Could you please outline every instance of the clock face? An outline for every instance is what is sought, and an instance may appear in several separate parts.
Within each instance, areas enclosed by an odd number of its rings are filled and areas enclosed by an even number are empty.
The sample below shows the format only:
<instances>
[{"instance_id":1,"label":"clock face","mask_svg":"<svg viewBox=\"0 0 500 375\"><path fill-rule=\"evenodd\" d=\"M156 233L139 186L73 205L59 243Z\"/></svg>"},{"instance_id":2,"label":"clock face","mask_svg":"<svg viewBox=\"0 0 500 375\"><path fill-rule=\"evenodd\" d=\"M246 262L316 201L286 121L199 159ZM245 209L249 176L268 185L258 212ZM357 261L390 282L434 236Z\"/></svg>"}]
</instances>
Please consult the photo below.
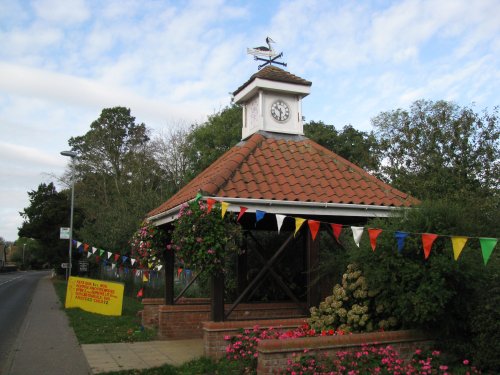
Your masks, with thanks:
<instances>
[{"instance_id":1,"label":"clock face","mask_svg":"<svg viewBox=\"0 0 500 375\"><path fill-rule=\"evenodd\" d=\"M283 101L281 100L277 100L279 101L274 102L271 107L271 116L278 121L283 122L287 120L289 118L290 112L288 105Z\"/></svg>"}]
</instances>

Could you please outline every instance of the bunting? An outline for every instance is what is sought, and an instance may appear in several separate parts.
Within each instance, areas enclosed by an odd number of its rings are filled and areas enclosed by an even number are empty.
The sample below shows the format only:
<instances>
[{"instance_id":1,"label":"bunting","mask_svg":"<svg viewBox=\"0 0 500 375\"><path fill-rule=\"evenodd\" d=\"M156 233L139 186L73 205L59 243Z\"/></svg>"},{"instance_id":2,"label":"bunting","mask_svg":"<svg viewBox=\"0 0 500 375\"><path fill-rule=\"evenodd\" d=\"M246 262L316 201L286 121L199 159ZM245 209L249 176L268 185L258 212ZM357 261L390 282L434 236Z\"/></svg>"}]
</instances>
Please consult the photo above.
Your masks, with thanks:
<instances>
[{"instance_id":1,"label":"bunting","mask_svg":"<svg viewBox=\"0 0 500 375\"><path fill-rule=\"evenodd\" d=\"M280 230L282 226L284 220L286 216L285 215L277 214L276 213L275 218L276 218L278 234L280 234Z\"/></svg>"},{"instance_id":2,"label":"bunting","mask_svg":"<svg viewBox=\"0 0 500 375\"><path fill-rule=\"evenodd\" d=\"M423 233L422 236L422 242L424 250L424 257L426 260L429 256L431 251L432 246L434 242L438 236L435 234L427 233Z\"/></svg>"},{"instance_id":3,"label":"bunting","mask_svg":"<svg viewBox=\"0 0 500 375\"><path fill-rule=\"evenodd\" d=\"M305 221L306 219L296 217L295 220L295 231L294 236L296 236L296 235Z\"/></svg>"},{"instance_id":4,"label":"bunting","mask_svg":"<svg viewBox=\"0 0 500 375\"><path fill-rule=\"evenodd\" d=\"M266 213L265 211L257 210L256 211L256 223L263 219Z\"/></svg>"},{"instance_id":5,"label":"bunting","mask_svg":"<svg viewBox=\"0 0 500 375\"><path fill-rule=\"evenodd\" d=\"M112 253L108 251L107 254L107 259L111 259L110 258L113 254Z\"/></svg>"},{"instance_id":6,"label":"bunting","mask_svg":"<svg viewBox=\"0 0 500 375\"><path fill-rule=\"evenodd\" d=\"M120 256L119 254L115 254L114 257L115 262L117 262L119 260Z\"/></svg>"},{"instance_id":7,"label":"bunting","mask_svg":"<svg viewBox=\"0 0 500 375\"><path fill-rule=\"evenodd\" d=\"M497 243L498 239L494 238L481 238L479 239L483 257L484 263L486 265L493 251L493 250Z\"/></svg>"},{"instance_id":8,"label":"bunting","mask_svg":"<svg viewBox=\"0 0 500 375\"><path fill-rule=\"evenodd\" d=\"M239 222L240 219L248 209L247 207L240 206L240 211L239 213L236 221Z\"/></svg>"},{"instance_id":9,"label":"bunting","mask_svg":"<svg viewBox=\"0 0 500 375\"><path fill-rule=\"evenodd\" d=\"M215 199L211 198L207 198L206 202L207 204L207 213L210 213L214 205L217 201Z\"/></svg>"},{"instance_id":10,"label":"bunting","mask_svg":"<svg viewBox=\"0 0 500 375\"><path fill-rule=\"evenodd\" d=\"M321 222L313 220L308 220L308 223L311 234L312 240L314 241L319 230Z\"/></svg>"},{"instance_id":11,"label":"bunting","mask_svg":"<svg viewBox=\"0 0 500 375\"><path fill-rule=\"evenodd\" d=\"M409 233L405 232L396 231L394 235L397 241L398 252L401 253L404 247L405 243L405 239L408 237Z\"/></svg>"},{"instance_id":12,"label":"bunting","mask_svg":"<svg viewBox=\"0 0 500 375\"><path fill-rule=\"evenodd\" d=\"M382 231L382 229L370 228L368 228L368 232L371 246L373 251L375 251L376 247L376 242L377 238L380 234Z\"/></svg>"},{"instance_id":13,"label":"bunting","mask_svg":"<svg viewBox=\"0 0 500 375\"><path fill-rule=\"evenodd\" d=\"M221 202L221 210L222 208L221 213L223 219L229 206L229 203L225 202Z\"/></svg>"},{"instance_id":14,"label":"bunting","mask_svg":"<svg viewBox=\"0 0 500 375\"><path fill-rule=\"evenodd\" d=\"M138 291L137 296L137 298L139 298L143 297L144 288L142 288Z\"/></svg>"},{"instance_id":15,"label":"bunting","mask_svg":"<svg viewBox=\"0 0 500 375\"><path fill-rule=\"evenodd\" d=\"M460 255L468 240L468 237L458 236L453 236L451 237L453 252L454 256L454 260L456 260L457 261Z\"/></svg>"},{"instance_id":16,"label":"bunting","mask_svg":"<svg viewBox=\"0 0 500 375\"><path fill-rule=\"evenodd\" d=\"M360 242L364 229L364 227L351 226L351 229L353 234L353 238L355 243L358 247L360 246Z\"/></svg>"},{"instance_id":17,"label":"bunting","mask_svg":"<svg viewBox=\"0 0 500 375\"><path fill-rule=\"evenodd\" d=\"M333 232L335 238L340 245L340 241L339 239L342 229L342 225L340 224L331 224L331 225Z\"/></svg>"}]
</instances>

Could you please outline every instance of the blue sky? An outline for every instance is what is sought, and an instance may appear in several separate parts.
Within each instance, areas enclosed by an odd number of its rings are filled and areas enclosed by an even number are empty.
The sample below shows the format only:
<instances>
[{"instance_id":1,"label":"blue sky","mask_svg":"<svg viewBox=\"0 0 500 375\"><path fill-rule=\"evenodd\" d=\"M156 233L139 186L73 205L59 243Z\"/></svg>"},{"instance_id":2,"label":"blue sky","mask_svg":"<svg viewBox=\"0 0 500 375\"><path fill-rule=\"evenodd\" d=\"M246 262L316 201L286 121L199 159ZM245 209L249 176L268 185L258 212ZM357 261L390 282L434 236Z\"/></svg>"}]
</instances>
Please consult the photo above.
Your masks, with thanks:
<instances>
[{"instance_id":1,"label":"blue sky","mask_svg":"<svg viewBox=\"0 0 500 375\"><path fill-rule=\"evenodd\" d=\"M249 1L200 0L196 1L126 1L45 0L29 1L0 0L0 184L0 236L13 241L22 222L18 212L28 205L27 191L36 189L39 183L52 181L63 173L67 160L58 153L69 148L67 142L70 137L84 134L104 107L128 106L136 119L155 131L204 121L206 117L231 103L229 94L256 72L258 64L246 53L246 48L262 45L269 34L276 42L275 49L283 52L289 71L313 82L311 95L304 99L305 120L320 120L340 128L349 123L359 130L371 130L370 119L382 111L408 107L416 99L452 100L461 105L473 105L477 111L499 105L500 69L500 0L476 0L327 1L323 0Z\"/></svg>"}]
</instances>

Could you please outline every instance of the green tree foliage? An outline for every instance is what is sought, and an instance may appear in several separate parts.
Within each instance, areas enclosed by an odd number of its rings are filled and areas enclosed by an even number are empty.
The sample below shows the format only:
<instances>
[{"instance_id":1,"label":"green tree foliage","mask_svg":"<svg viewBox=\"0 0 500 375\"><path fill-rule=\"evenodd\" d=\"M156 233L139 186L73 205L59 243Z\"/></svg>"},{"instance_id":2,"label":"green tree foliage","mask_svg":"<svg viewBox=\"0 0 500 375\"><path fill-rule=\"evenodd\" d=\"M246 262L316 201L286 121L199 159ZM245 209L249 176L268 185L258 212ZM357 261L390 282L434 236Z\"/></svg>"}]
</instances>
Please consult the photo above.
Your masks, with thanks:
<instances>
[{"instance_id":1,"label":"green tree foliage","mask_svg":"<svg viewBox=\"0 0 500 375\"><path fill-rule=\"evenodd\" d=\"M459 106L450 102L420 100L413 103L409 110L398 109L380 114L371 120L377 131L377 136L385 152L386 159L384 161L382 171L394 186L421 199L435 199L447 197L463 197L464 193L488 195L499 192L500 184L500 125L498 121L498 107L490 113L485 111L481 114L474 112L471 108Z\"/></svg>"},{"instance_id":2,"label":"green tree foliage","mask_svg":"<svg viewBox=\"0 0 500 375\"><path fill-rule=\"evenodd\" d=\"M85 135L71 138L68 143L78 155L76 169L77 173L76 200L85 211L85 221L79 233L80 239L114 251L128 251L127 243L144 215L162 201L162 181L157 164L153 158L147 129L144 123L137 124L129 109L123 107L105 108L98 119L91 124L90 129Z\"/></svg>"},{"instance_id":3,"label":"green tree foliage","mask_svg":"<svg viewBox=\"0 0 500 375\"><path fill-rule=\"evenodd\" d=\"M236 105L232 105L209 117L205 123L193 126L188 137L188 147L185 148L187 157L190 165L189 179L193 178L209 166L222 155L241 140L242 132L242 108Z\"/></svg>"},{"instance_id":4,"label":"green tree foliage","mask_svg":"<svg viewBox=\"0 0 500 375\"><path fill-rule=\"evenodd\" d=\"M486 319L479 323L476 317L483 306L478 302L491 299L494 286L498 279L497 275L500 264L500 257L498 251L493 253L487 266L484 267L479 241L473 238L469 240L458 261L454 260L450 238L441 236L434 242L430 256L425 261L420 234L412 234L407 238L402 253L398 253L394 232L400 230L412 233L436 233L442 235L457 235L489 237L500 237L500 228L497 221L499 216L498 210L494 215L485 215L482 207L443 200L425 203L417 209L405 213L404 218L378 219L368 224L373 228L377 227L385 229L377 240L377 249L373 252L366 237L359 249L353 245L348 253L351 261L361 266L370 289L381 290L374 298L375 304L391 312L404 328L421 328L432 332L447 342L448 350L455 349L459 357L473 358L482 351L476 339L478 334L486 332L493 337L498 337L500 326Z\"/></svg>"},{"instance_id":5,"label":"green tree foliage","mask_svg":"<svg viewBox=\"0 0 500 375\"><path fill-rule=\"evenodd\" d=\"M377 140L372 132L368 133L357 130L350 125L345 126L341 131L336 130L333 125L327 125L321 122L311 122L304 125L304 132L306 136L326 148L336 153L364 169L373 172L379 171L381 157L380 148Z\"/></svg>"},{"instance_id":6,"label":"green tree foliage","mask_svg":"<svg viewBox=\"0 0 500 375\"><path fill-rule=\"evenodd\" d=\"M40 266L47 263L53 266L57 265L67 260L68 242L60 239L60 227L70 227L70 202L67 191L58 192L53 183L46 184L42 182L37 189L28 193L30 204L20 214L24 220L19 230L19 237L35 239L36 243L28 240L19 242L17 246L22 245L25 243L29 246L30 254L26 259L34 266ZM77 228L80 221L80 215L76 210L75 217L74 227Z\"/></svg>"}]
</instances>

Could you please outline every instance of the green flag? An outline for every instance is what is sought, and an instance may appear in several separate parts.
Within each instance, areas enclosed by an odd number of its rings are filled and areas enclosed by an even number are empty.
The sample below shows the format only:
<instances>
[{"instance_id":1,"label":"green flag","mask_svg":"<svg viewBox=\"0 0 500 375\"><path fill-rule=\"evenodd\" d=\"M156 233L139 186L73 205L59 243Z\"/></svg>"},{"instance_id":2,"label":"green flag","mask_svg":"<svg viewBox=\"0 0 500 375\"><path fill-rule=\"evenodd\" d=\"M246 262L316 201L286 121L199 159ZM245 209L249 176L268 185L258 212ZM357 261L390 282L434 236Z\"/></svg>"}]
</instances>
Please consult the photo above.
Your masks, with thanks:
<instances>
[{"instance_id":1,"label":"green flag","mask_svg":"<svg viewBox=\"0 0 500 375\"><path fill-rule=\"evenodd\" d=\"M498 240L499 239L493 238L479 238L480 243L482 251L484 262L485 266L486 265L495 247Z\"/></svg>"}]
</instances>

